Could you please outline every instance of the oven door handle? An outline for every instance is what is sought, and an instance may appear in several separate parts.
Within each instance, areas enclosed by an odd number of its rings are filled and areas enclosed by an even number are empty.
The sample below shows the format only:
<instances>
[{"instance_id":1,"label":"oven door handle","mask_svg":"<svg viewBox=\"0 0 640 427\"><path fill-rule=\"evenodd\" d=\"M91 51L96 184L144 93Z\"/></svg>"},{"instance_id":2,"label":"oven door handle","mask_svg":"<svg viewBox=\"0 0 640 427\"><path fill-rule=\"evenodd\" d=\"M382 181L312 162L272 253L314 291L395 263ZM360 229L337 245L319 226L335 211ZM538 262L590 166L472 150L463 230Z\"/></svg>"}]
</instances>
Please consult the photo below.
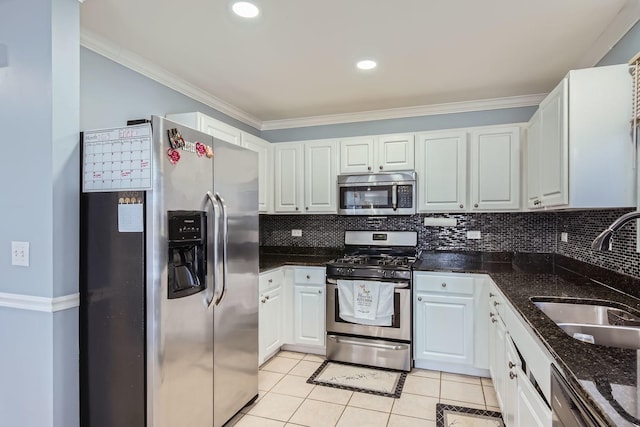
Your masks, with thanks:
<instances>
[{"instance_id":1,"label":"oven door handle","mask_svg":"<svg viewBox=\"0 0 640 427\"><path fill-rule=\"evenodd\" d=\"M398 205L397 201L398 197L398 187L397 183L394 182L392 185L392 208L395 212L397 209Z\"/></svg>"},{"instance_id":2,"label":"oven door handle","mask_svg":"<svg viewBox=\"0 0 640 427\"><path fill-rule=\"evenodd\" d=\"M338 343L341 343L366 347L370 347L383 349L390 350L404 350L408 348L408 345L404 344L399 344L393 345L376 343L356 341L347 339L333 335L328 335L327 338Z\"/></svg>"},{"instance_id":3,"label":"oven door handle","mask_svg":"<svg viewBox=\"0 0 640 427\"><path fill-rule=\"evenodd\" d=\"M395 282L383 282L393 285L394 288L397 289L409 288L409 283ZM327 278L326 280L326 284L329 285L336 285L337 287L337 283L338 279ZM350 280L369 281L377 281L371 279L365 280L361 279L350 278L344 280Z\"/></svg>"}]
</instances>

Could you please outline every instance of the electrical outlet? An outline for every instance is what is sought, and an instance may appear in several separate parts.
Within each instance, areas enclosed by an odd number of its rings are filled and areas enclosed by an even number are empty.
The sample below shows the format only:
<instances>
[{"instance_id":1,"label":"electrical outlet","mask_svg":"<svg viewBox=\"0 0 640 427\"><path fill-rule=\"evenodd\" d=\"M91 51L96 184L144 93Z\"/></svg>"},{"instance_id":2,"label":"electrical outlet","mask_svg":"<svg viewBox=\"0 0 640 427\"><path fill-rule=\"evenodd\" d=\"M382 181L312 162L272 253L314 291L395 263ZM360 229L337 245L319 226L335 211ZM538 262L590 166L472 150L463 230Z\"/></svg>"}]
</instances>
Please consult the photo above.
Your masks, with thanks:
<instances>
[{"instance_id":1,"label":"electrical outlet","mask_svg":"<svg viewBox=\"0 0 640 427\"><path fill-rule=\"evenodd\" d=\"M480 239L481 237L481 233L479 230L476 230L472 231L467 231L466 234L467 239Z\"/></svg>"},{"instance_id":2,"label":"electrical outlet","mask_svg":"<svg viewBox=\"0 0 640 427\"><path fill-rule=\"evenodd\" d=\"M302 235L302 230L300 229L292 229L291 232L291 236L296 237L301 237Z\"/></svg>"},{"instance_id":3,"label":"electrical outlet","mask_svg":"<svg viewBox=\"0 0 640 427\"><path fill-rule=\"evenodd\" d=\"M11 241L11 247L12 265L29 267L29 242Z\"/></svg>"},{"instance_id":4,"label":"electrical outlet","mask_svg":"<svg viewBox=\"0 0 640 427\"><path fill-rule=\"evenodd\" d=\"M566 232L562 232L561 235L561 241L564 242L568 242L568 233Z\"/></svg>"}]
</instances>

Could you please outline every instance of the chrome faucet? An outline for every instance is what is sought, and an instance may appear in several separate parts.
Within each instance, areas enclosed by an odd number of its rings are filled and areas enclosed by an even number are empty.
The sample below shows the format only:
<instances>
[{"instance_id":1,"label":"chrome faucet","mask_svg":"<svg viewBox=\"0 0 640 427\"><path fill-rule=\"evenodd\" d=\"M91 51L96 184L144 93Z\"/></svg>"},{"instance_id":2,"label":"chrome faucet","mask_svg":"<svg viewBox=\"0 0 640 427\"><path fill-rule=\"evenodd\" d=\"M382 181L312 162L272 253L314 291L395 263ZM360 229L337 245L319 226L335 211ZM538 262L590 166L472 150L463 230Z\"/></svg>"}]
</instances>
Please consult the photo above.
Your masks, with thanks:
<instances>
[{"instance_id":1,"label":"chrome faucet","mask_svg":"<svg viewBox=\"0 0 640 427\"><path fill-rule=\"evenodd\" d=\"M634 219L640 218L640 210L635 212L631 212L623 215L617 219L606 229L596 237L592 243L591 248L594 250L611 250L613 234L615 232L621 228L627 223Z\"/></svg>"}]
</instances>

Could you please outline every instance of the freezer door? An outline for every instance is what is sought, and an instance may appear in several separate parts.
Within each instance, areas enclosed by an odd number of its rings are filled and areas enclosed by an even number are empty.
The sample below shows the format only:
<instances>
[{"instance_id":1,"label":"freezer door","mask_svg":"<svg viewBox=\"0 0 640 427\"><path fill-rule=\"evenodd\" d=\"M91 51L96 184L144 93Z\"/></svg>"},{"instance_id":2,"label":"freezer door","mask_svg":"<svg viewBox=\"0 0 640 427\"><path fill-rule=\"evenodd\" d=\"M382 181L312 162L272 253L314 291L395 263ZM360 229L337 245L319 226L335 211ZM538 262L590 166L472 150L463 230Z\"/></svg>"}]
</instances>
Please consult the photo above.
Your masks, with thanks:
<instances>
[{"instance_id":1,"label":"freezer door","mask_svg":"<svg viewBox=\"0 0 640 427\"><path fill-rule=\"evenodd\" d=\"M186 142L213 145L212 137L155 116L152 121L154 139L153 190L147 193L147 320L147 426L160 427L190 426L197 427L211 427L213 423L213 310L209 307L213 297L212 267L214 218L213 208L207 194L212 192L213 160L184 149L178 150L181 159L175 164L171 162L167 151L170 147L167 130L177 129ZM201 212L206 223L206 262L205 289L192 293L186 292L170 293L168 287L169 265L178 258L181 264L189 264L192 260L187 256L169 258L169 221L168 212L187 218L197 218ZM187 229L192 234L197 234L197 230ZM172 243L176 240L172 231Z\"/></svg>"},{"instance_id":2,"label":"freezer door","mask_svg":"<svg viewBox=\"0 0 640 427\"><path fill-rule=\"evenodd\" d=\"M221 426L258 394L258 188L258 154L238 146L214 140L214 192L222 211L220 263L224 264L218 269L214 307L214 426Z\"/></svg>"}]
</instances>

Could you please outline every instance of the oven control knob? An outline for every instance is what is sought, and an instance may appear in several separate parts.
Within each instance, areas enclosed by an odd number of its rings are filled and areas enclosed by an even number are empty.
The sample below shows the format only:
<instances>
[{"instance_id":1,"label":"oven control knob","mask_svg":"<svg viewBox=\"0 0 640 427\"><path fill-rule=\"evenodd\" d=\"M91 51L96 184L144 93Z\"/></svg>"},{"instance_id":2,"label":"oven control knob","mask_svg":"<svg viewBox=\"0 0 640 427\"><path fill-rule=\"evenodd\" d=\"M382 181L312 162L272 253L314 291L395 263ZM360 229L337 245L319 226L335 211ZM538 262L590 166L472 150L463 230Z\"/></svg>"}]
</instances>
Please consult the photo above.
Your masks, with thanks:
<instances>
[{"instance_id":1,"label":"oven control knob","mask_svg":"<svg viewBox=\"0 0 640 427\"><path fill-rule=\"evenodd\" d=\"M353 274L355 270L352 268L347 268L347 273L349 274Z\"/></svg>"}]
</instances>

